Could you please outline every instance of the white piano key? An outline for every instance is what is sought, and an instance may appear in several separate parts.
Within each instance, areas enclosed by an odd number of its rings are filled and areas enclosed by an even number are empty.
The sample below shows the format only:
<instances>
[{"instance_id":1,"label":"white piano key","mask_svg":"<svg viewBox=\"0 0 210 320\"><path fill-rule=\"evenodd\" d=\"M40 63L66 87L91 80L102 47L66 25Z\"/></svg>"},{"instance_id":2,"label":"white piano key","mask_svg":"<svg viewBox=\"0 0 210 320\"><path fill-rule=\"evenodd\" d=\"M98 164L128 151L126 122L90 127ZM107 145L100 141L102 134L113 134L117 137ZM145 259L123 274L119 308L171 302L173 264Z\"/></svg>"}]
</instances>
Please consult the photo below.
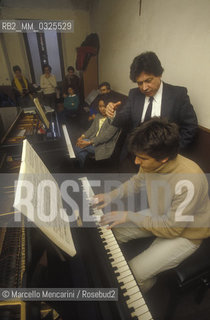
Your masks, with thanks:
<instances>
[{"instance_id":1,"label":"white piano key","mask_svg":"<svg viewBox=\"0 0 210 320\"><path fill-rule=\"evenodd\" d=\"M102 232L101 237L103 237L107 239L111 239L115 241L117 245L117 242L115 238L112 233L103 233ZM109 229L108 231L110 231Z\"/></svg>"},{"instance_id":2,"label":"white piano key","mask_svg":"<svg viewBox=\"0 0 210 320\"><path fill-rule=\"evenodd\" d=\"M123 254L122 256L115 259L112 263L112 265L115 265L119 262L125 261L124 260Z\"/></svg>"},{"instance_id":3,"label":"white piano key","mask_svg":"<svg viewBox=\"0 0 210 320\"><path fill-rule=\"evenodd\" d=\"M106 230L108 229L104 228L104 226L101 226L100 229L100 231L106 234L112 234L113 237L113 234L111 230Z\"/></svg>"},{"instance_id":4,"label":"white piano key","mask_svg":"<svg viewBox=\"0 0 210 320\"><path fill-rule=\"evenodd\" d=\"M110 259L115 259L123 255L122 254L120 251L114 254L110 254ZM127 268L128 268L128 267L127 266Z\"/></svg>"},{"instance_id":5,"label":"white piano key","mask_svg":"<svg viewBox=\"0 0 210 320\"><path fill-rule=\"evenodd\" d=\"M106 235L105 233L101 233L100 236L103 240L103 238L106 239L114 239L112 235Z\"/></svg>"},{"instance_id":6,"label":"white piano key","mask_svg":"<svg viewBox=\"0 0 210 320\"><path fill-rule=\"evenodd\" d=\"M103 233L101 236L103 239L103 237L108 240L108 239L114 241L115 241L116 245L117 243L117 242L114 236L112 235L114 234L107 234Z\"/></svg>"},{"instance_id":7,"label":"white piano key","mask_svg":"<svg viewBox=\"0 0 210 320\"><path fill-rule=\"evenodd\" d=\"M139 288L136 286L129 289L125 289L128 290L124 293L122 294L125 296L129 296L134 294L139 291Z\"/></svg>"},{"instance_id":8,"label":"white piano key","mask_svg":"<svg viewBox=\"0 0 210 320\"><path fill-rule=\"evenodd\" d=\"M120 266L127 265L125 261L122 261L118 263L117 266ZM115 262L111 262L111 264L114 268L116 264Z\"/></svg>"},{"instance_id":9,"label":"white piano key","mask_svg":"<svg viewBox=\"0 0 210 320\"><path fill-rule=\"evenodd\" d=\"M106 239L102 242L106 243L106 245L112 246L116 245L116 241L115 243L114 239Z\"/></svg>"},{"instance_id":10,"label":"white piano key","mask_svg":"<svg viewBox=\"0 0 210 320\"><path fill-rule=\"evenodd\" d=\"M120 287L122 289L128 289L133 287L137 287L135 286L139 287L137 285L135 280L130 280L132 281L127 282Z\"/></svg>"},{"instance_id":11,"label":"white piano key","mask_svg":"<svg viewBox=\"0 0 210 320\"><path fill-rule=\"evenodd\" d=\"M130 306L131 303L141 298L142 298L142 296L140 292L138 292L130 296L129 300L127 300L127 304Z\"/></svg>"},{"instance_id":12,"label":"white piano key","mask_svg":"<svg viewBox=\"0 0 210 320\"><path fill-rule=\"evenodd\" d=\"M139 317L137 316L141 316L143 315L149 311L147 306L146 305L146 304L143 305L139 307L140 308L135 309L135 311L130 314L134 317L135 316Z\"/></svg>"},{"instance_id":13,"label":"white piano key","mask_svg":"<svg viewBox=\"0 0 210 320\"><path fill-rule=\"evenodd\" d=\"M122 279L130 275L131 273L131 272L128 268L128 270L121 273L119 274L121 275L117 276L117 279L119 282L124 280Z\"/></svg>"},{"instance_id":14,"label":"white piano key","mask_svg":"<svg viewBox=\"0 0 210 320\"><path fill-rule=\"evenodd\" d=\"M122 272L126 272L124 271L130 270L128 266L126 265L120 267L116 266L116 272L121 273Z\"/></svg>"},{"instance_id":15,"label":"white piano key","mask_svg":"<svg viewBox=\"0 0 210 320\"><path fill-rule=\"evenodd\" d=\"M103 233L99 235L101 236L101 238L111 239L109 238L113 239L114 237L112 236L114 235L109 233L105 234L107 233Z\"/></svg>"},{"instance_id":16,"label":"white piano key","mask_svg":"<svg viewBox=\"0 0 210 320\"><path fill-rule=\"evenodd\" d=\"M114 245L115 244L117 246L115 239L114 239L111 237L106 237L103 235L102 237L101 235L102 242L111 243Z\"/></svg>"},{"instance_id":17,"label":"white piano key","mask_svg":"<svg viewBox=\"0 0 210 320\"><path fill-rule=\"evenodd\" d=\"M147 312L146 313L141 315L137 317L139 320L153 320L151 313L149 311Z\"/></svg>"},{"instance_id":18,"label":"white piano key","mask_svg":"<svg viewBox=\"0 0 210 320\"><path fill-rule=\"evenodd\" d=\"M106 252L107 250L107 254L113 254L114 255L118 253L119 252L122 254L121 250L119 249L120 248L114 245L112 248L112 250L107 249Z\"/></svg>"},{"instance_id":19,"label":"white piano key","mask_svg":"<svg viewBox=\"0 0 210 320\"><path fill-rule=\"evenodd\" d=\"M122 253L119 248L119 247L114 246L113 245L112 250L107 249L107 254L111 254L110 253L114 254L120 252L122 255ZM109 251L108 252L108 250L109 250Z\"/></svg>"},{"instance_id":20,"label":"white piano key","mask_svg":"<svg viewBox=\"0 0 210 320\"><path fill-rule=\"evenodd\" d=\"M104 248L107 250L110 249L111 250L115 248L116 248L116 244L104 244Z\"/></svg>"},{"instance_id":21,"label":"white piano key","mask_svg":"<svg viewBox=\"0 0 210 320\"><path fill-rule=\"evenodd\" d=\"M145 305L145 300L143 298L143 297L133 302L132 305L133 308L136 309L141 306L144 305ZM127 305L130 307L131 307L129 304Z\"/></svg>"}]
</instances>

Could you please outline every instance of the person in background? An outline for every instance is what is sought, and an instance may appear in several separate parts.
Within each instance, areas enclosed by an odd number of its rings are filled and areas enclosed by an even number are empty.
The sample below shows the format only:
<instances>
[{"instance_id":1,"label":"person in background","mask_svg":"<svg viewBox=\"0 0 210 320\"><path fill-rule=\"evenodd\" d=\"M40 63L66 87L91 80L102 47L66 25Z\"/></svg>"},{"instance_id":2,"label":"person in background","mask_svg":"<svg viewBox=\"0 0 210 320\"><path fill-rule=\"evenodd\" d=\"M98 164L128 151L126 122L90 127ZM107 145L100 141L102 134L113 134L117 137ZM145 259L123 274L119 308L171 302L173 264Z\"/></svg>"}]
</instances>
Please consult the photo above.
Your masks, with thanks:
<instances>
[{"instance_id":1,"label":"person in background","mask_svg":"<svg viewBox=\"0 0 210 320\"><path fill-rule=\"evenodd\" d=\"M44 104L47 106L49 106L54 109L55 109L56 105L56 89L57 85L55 76L52 74L51 73L52 68L48 65L44 65L43 68L43 73L40 78L40 86L43 91Z\"/></svg>"},{"instance_id":2,"label":"person in background","mask_svg":"<svg viewBox=\"0 0 210 320\"><path fill-rule=\"evenodd\" d=\"M68 95L64 94L64 112L65 116L69 116L73 115L73 116L77 114L79 107L79 99L75 92L74 88L71 86L69 86L68 89Z\"/></svg>"},{"instance_id":3,"label":"person in background","mask_svg":"<svg viewBox=\"0 0 210 320\"><path fill-rule=\"evenodd\" d=\"M15 102L6 94L7 93L1 92L1 88L0 91L0 107L4 107L15 106Z\"/></svg>"},{"instance_id":4,"label":"person in background","mask_svg":"<svg viewBox=\"0 0 210 320\"><path fill-rule=\"evenodd\" d=\"M153 240L152 244L145 250L130 260L129 264L134 275L143 292L147 292L155 283L157 274L175 267L198 249L203 239L208 238L210 234L210 202L208 192L208 183L205 175L198 165L194 162L178 154L180 140L178 126L174 123L170 123L166 120L154 117L137 128L131 133L129 144L129 149L135 154L135 163L140 166L139 172L117 189L105 194L99 194L95 196L92 202L99 208L103 208L112 202L117 203L115 199L132 196L135 193L139 195L142 189L146 188L148 202L149 208L135 212L135 210L128 205L123 212L122 206L118 211L112 211L105 214L102 218L101 223L103 226L108 225L108 229L112 228L117 239L120 243L124 243L134 239L149 237Z\"/></svg>"},{"instance_id":5,"label":"person in background","mask_svg":"<svg viewBox=\"0 0 210 320\"><path fill-rule=\"evenodd\" d=\"M99 112L94 119L89 129L80 136L77 141L75 151L78 159L80 163L80 167L84 167L85 161L88 154L91 154L95 156L95 160L102 160L110 158L113 152L120 133L120 129L110 124L107 118L106 113L106 106L108 102L103 95L101 95L98 104Z\"/></svg>"},{"instance_id":6,"label":"person in background","mask_svg":"<svg viewBox=\"0 0 210 320\"><path fill-rule=\"evenodd\" d=\"M197 119L196 114L191 103L185 87L171 85L162 81L162 74L164 70L159 59L154 52L145 52L134 58L130 68L130 79L138 84L138 88L131 89L129 93L128 99L124 106L118 112L118 107L120 104L120 100L116 103L110 103L107 107L107 116L113 121L113 125L121 127L126 125L130 127L131 130L140 125L143 121L148 120L152 117L159 116L166 118L171 122L175 122L179 127L181 151L186 150L191 145L194 140L195 135L197 131Z\"/></svg>"},{"instance_id":7,"label":"person in background","mask_svg":"<svg viewBox=\"0 0 210 320\"><path fill-rule=\"evenodd\" d=\"M91 103L89 112L90 114L88 118L88 121L92 121L95 117L99 110L98 109L98 101L99 97L95 97L97 98ZM99 96L104 94L109 97L111 91L111 87L109 83L107 82L102 82L98 87L99 92L100 94ZM111 99L110 101L112 101Z\"/></svg>"},{"instance_id":8,"label":"person in background","mask_svg":"<svg viewBox=\"0 0 210 320\"><path fill-rule=\"evenodd\" d=\"M99 86L98 88L100 92L100 94L106 94L111 92L111 87L109 82L102 82Z\"/></svg>"},{"instance_id":9,"label":"person in background","mask_svg":"<svg viewBox=\"0 0 210 320\"><path fill-rule=\"evenodd\" d=\"M33 105L33 94L35 93L35 89L34 89L32 84L28 81L28 79L23 76L22 73L21 68L17 65L15 66L13 66L14 77L12 81L12 87L14 91L18 106L27 107L29 107Z\"/></svg>"},{"instance_id":10,"label":"person in background","mask_svg":"<svg viewBox=\"0 0 210 320\"><path fill-rule=\"evenodd\" d=\"M80 91L80 78L76 75L75 74L75 70L72 65L67 68L67 72L68 72L63 82L63 94L68 94L68 90L69 86L73 87L74 89L75 95L76 93L79 97Z\"/></svg>"}]
</instances>

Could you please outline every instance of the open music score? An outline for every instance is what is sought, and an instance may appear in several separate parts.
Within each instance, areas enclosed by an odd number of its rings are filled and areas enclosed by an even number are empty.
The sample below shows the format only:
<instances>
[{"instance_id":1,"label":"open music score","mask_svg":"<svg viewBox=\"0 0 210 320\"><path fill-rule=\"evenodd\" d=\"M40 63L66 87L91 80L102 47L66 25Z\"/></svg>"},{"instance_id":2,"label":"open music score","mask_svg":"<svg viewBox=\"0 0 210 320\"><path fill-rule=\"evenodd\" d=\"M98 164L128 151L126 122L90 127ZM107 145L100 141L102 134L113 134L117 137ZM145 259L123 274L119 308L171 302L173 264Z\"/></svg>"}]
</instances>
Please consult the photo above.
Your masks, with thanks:
<instances>
[{"instance_id":1,"label":"open music score","mask_svg":"<svg viewBox=\"0 0 210 320\"><path fill-rule=\"evenodd\" d=\"M34 98L34 100L33 100L39 115L40 115L40 117L47 129L49 129L50 125L50 124L47 118L46 117L45 113L38 99L39 98Z\"/></svg>"},{"instance_id":2,"label":"open music score","mask_svg":"<svg viewBox=\"0 0 210 320\"><path fill-rule=\"evenodd\" d=\"M31 221L56 245L65 252L73 257L76 253L71 233L68 217L63 208L62 200L59 188L55 180L42 161L31 146L27 140L24 140L22 153L21 164L17 185L15 193L15 198L13 206L16 209L24 215ZM49 192L42 192L41 194L38 192L40 184L44 183L47 182L53 185L54 191L53 195ZM30 204L31 206L22 205L22 201L25 197L26 192L31 192ZM54 211L53 219L47 219L51 216L53 209ZM40 215L42 210L44 214Z\"/></svg>"}]
</instances>

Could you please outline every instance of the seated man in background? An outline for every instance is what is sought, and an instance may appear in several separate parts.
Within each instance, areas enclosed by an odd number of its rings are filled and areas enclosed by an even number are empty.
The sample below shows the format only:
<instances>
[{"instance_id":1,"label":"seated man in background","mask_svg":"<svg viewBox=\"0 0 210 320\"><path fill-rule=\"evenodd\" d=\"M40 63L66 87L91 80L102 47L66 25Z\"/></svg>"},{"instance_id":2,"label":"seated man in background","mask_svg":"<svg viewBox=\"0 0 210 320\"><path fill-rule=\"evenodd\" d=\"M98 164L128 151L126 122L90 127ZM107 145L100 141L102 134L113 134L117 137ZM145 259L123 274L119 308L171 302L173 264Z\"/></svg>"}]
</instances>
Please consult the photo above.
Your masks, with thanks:
<instances>
[{"instance_id":1,"label":"seated man in background","mask_svg":"<svg viewBox=\"0 0 210 320\"><path fill-rule=\"evenodd\" d=\"M188 96L186 88L165 83L161 80L164 69L163 68L160 61L154 52L145 52L134 58L130 68L130 78L132 81L137 83L138 87L130 90L127 102L119 112L117 109L121 102L111 103L107 106L107 114L113 121L113 125L121 127L126 125L133 129L138 126L144 121L148 120L152 117L159 116L166 118L171 122L175 122L179 127L181 151L185 150L193 142L197 129L197 118L195 112Z\"/></svg>"},{"instance_id":2,"label":"seated man in background","mask_svg":"<svg viewBox=\"0 0 210 320\"><path fill-rule=\"evenodd\" d=\"M107 100L108 99L110 100L108 101L117 102L120 98L121 100L121 104L122 106L127 99L127 97L126 96L119 93L113 91L111 88L110 84L107 82L102 82L99 86L98 88L100 93L100 95L96 97L93 101L90 106L90 116L88 120L90 121L94 119L95 116L98 112L98 100L100 96L101 95L105 95Z\"/></svg>"},{"instance_id":3,"label":"seated man in background","mask_svg":"<svg viewBox=\"0 0 210 320\"><path fill-rule=\"evenodd\" d=\"M111 87L109 83L107 82L102 82L99 86L98 88L100 92L100 94L107 94L111 92Z\"/></svg>"},{"instance_id":4,"label":"seated man in background","mask_svg":"<svg viewBox=\"0 0 210 320\"><path fill-rule=\"evenodd\" d=\"M15 66L13 66L14 78L12 81L12 86L16 97L17 103L18 106L27 107L32 106L33 104L33 96L32 96L35 92L35 90L33 86L22 74L21 68L17 65Z\"/></svg>"},{"instance_id":5,"label":"seated man in background","mask_svg":"<svg viewBox=\"0 0 210 320\"><path fill-rule=\"evenodd\" d=\"M74 74L75 70L72 66L70 66L67 68L67 72L68 72L63 82L63 94L67 94L68 92L68 87L71 86L74 88L75 94L77 94L79 97L80 91L80 80L78 76Z\"/></svg>"},{"instance_id":6,"label":"seated man in background","mask_svg":"<svg viewBox=\"0 0 210 320\"><path fill-rule=\"evenodd\" d=\"M110 124L107 118L106 113L106 106L108 102L102 94L99 99L99 103L98 108L99 108L99 112L94 119L93 122L88 130L78 138L75 151L81 167L84 167L85 160L88 154L94 155L96 160L102 160L110 158L113 152L118 138L120 133L120 129Z\"/></svg>"},{"instance_id":7,"label":"seated man in background","mask_svg":"<svg viewBox=\"0 0 210 320\"><path fill-rule=\"evenodd\" d=\"M43 91L44 103L45 105L50 107L53 109L55 109L56 105L56 90L57 84L55 76L52 74L51 73L52 68L48 65L44 65L43 68L43 73L40 78L40 86Z\"/></svg>"},{"instance_id":8,"label":"seated man in background","mask_svg":"<svg viewBox=\"0 0 210 320\"><path fill-rule=\"evenodd\" d=\"M155 117L134 130L130 137L130 149L135 155L135 163L140 165L139 172L118 188L106 194L97 194L93 203L97 203L97 208L102 208L109 204L113 199L115 203L117 198L127 197L135 193L140 194L140 191L144 186L146 189L149 208L135 213L133 208L126 208L126 211L113 211L106 214L102 217L101 224L108 225L108 229L112 228L115 235L119 242L127 242L133 239L149 237L155 237L155 239L147 249L130 260L129 264L139 285L144 293L152 287L156 280L156 275L164 271L175 267L194 252L200 245L203 239L210 236L210 202L208 194L208 183L204 174L198 165L194 162L178 154L179 144L179 133L177 125Z\"/></svg>"}]
</instances>

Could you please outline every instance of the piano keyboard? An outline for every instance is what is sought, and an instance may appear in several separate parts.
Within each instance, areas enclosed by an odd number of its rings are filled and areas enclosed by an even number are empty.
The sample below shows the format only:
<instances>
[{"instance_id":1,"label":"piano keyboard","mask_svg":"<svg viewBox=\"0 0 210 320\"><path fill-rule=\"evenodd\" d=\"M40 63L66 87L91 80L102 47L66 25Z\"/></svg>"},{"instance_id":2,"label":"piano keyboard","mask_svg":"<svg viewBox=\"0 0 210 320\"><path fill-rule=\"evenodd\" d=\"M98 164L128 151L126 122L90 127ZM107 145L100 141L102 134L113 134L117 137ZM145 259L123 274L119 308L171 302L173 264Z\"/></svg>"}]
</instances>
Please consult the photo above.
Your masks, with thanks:
<instances>
[{"instance_id":1,"label":"piano keyboard","mask_svg":"<svg viewBox=\"0 0 210 320\"><path fill-rule=\"evenodd\" d=\"M68 151L70 159L71 158L76 158L72 145L69 135L67 130L66 125L62 125L62 128L64 136Z\"/></svg>"},{"instance_id":2,"label":"piano keyboard","mask_svg":"<svg viewBox=\"0 0 210 320\"><path fill-rule=\"evenodd\" d=\"M102 242L107 254L107 257L111 265L119 286L131 316L131 319L148 320L152 320L152 316L139 289L139 288L127 263L115 238L111 230L107 230L104 226L97 227ZM81 181L83 189L87 197L87 200L91 201L94 195L94 193L86 176L79 179ZM93 216L96 217L96 220L103 215L103 211L100 209L93 209Z\"/></svg>"}]
</instances>

